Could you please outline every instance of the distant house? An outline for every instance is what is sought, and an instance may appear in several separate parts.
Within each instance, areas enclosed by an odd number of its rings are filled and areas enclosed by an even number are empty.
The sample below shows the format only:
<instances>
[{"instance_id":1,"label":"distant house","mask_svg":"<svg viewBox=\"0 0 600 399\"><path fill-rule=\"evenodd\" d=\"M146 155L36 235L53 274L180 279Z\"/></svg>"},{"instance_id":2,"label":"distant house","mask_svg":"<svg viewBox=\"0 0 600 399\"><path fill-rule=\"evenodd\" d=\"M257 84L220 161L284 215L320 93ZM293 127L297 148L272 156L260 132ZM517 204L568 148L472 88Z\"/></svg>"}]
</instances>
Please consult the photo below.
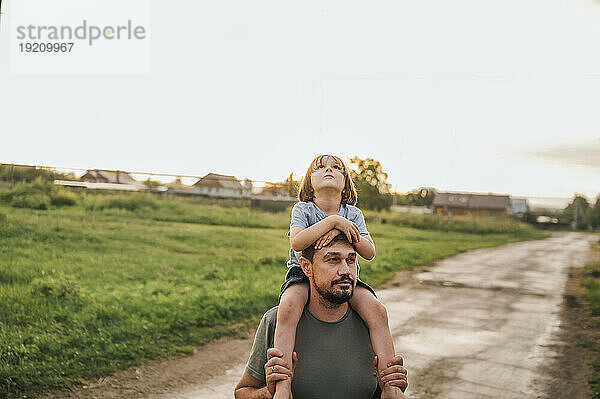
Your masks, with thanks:
<instances>
[{"instance_id":1,"label":"distant house","mask_svg":"<svg viewBox=\"0 0 600 399\"><path fill-rule=\"evenodd\" d=\"M196 194L200 194L219 197L238 197L249 196L252 186L251 182L248 180L244 181L244 187L234 176L222 175L214 173L209 173L197 181L194 185L194 191Z\"/></svg>"},{"instance_id":2,"label":"distant house","mask_svg":"<svg viewBox=\"0 0 600 399\"><path fill-rule=\"evenodd\" d=\"M253 184L251 180L247 179L245 179L243 183L243 195L244 197L248 197L251 196L253 189Z\"/></svg>"},{"instance_id":3,"label":"distant house","mask_svg":"<svg viewBox=\"0 0 600 399\"><path fill-rule=\"evenodd\" d=\"M523 215L527 210L528 206L527 199L523 198L511 198L510 201L512 215Z\"/></svg>"},{"instance_id":4,"label":"distant house","mask_svg":"<svg viewBox=\"0 0 600 399\"><path fill-rule=\"evenodd\" d=\"M126 172L122 171L93 169L94 170L89 170L82 176L80 178L81 181L89 183L100 183L121 184L134 186L140 189L147 188L144 184L136 180L132 177Z\"/></svg>"},{"instance_id":5,"label":"distant house","mask_svg":"<svg viewBox=\"0 0 600 399\"><path fill-rule=\"evenodd\" d=\"M460 193L437 193L432 204L435 214L440 215L461 215L488 216L511 215L510 196L506 195L482 194Z\"/></svg>"}]
</instances>

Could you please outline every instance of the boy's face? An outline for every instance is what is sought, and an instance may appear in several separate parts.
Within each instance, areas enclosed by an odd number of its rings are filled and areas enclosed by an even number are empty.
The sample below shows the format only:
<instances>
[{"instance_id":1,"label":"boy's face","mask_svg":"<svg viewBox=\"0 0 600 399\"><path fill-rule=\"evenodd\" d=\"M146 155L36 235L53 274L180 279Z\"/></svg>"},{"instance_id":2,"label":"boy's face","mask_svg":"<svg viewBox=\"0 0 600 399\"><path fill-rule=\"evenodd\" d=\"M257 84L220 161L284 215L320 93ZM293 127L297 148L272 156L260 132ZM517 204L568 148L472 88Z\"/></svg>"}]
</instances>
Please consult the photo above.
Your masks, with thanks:
<instances>
[{"instance_id":1,"label":"boy's face","mask_svg":"<svg viewBox=\"0 0 600 399\"><path fill-rule=\"evenodd\" d=\"M311 183L313 190L317 191L324 188L335 188L341 192L344 188L345 184L344 166L340 161L330 156L325 156L321 161L321 162L314 166L311 175Z\"/></svg>"}]
</instances>

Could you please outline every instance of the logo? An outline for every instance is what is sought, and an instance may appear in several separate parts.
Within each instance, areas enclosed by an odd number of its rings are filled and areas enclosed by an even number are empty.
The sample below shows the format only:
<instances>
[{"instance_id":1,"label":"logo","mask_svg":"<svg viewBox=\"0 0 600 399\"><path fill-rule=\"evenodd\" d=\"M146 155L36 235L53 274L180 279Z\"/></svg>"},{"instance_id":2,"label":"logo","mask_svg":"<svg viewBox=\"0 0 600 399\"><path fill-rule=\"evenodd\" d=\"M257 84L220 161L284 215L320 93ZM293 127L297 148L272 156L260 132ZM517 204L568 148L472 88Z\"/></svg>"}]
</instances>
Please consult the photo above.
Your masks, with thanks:
<instances>
[{"instance_id":1,"label":"logo","mask_svg":"<svg viewBox=\"0 0 600 399\"><path fill-rule=\"evenodd\" d=\"M150 55L150 0L20 0L11 2L4 2L0 22L3 30L10 32L10 64L12 73L102 73L149 73L151 60Z\"/></svg>"},{"instance_id":2,"label":"logo","mask_svg":"<svg viewBox=\"0 0 600 399\"><path fill-rule=\"evenodd\" d=\"M130 40L134 39L143 41L146 37L146 28L143 26L134 26L131 20L128 20L126 24L121 26L117 25L113 26L109 25L101 27L95 25L91 25L84 19L81 25L76 27L68 26L47 26L41 25L17 26L17 39L33 41L39 40L44 41L57 41L55 40L65 41L82 40L87 41L88 45L92 46L95 41L100 39L109 40Z\"/></svg>"}]
</instances>

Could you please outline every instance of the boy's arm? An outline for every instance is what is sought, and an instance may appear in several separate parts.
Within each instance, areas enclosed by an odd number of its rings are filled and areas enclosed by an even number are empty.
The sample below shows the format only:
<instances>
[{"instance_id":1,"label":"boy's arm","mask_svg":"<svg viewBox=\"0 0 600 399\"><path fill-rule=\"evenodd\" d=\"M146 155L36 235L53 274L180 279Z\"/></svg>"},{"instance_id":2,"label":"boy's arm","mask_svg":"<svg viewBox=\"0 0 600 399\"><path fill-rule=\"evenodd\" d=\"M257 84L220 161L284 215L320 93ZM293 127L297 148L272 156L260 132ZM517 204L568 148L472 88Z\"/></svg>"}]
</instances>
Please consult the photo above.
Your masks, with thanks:
<instances>
[{"instance_id":1,"label":"boy's arm","mask_svg":"<svg viewBox=\"0 0 600 399\"><path fill-rule=\"evenodd\" d=\"M356 250L360 256L367 260L372 260L375 255L375 246L370 234L360 236L360 241L354 243Z\"/></svg>"},{"instance_id":2,"label":"boy's arm","mask_svg":"<svg viewBox=\"0 0 600 399\"><path fill-rule=\"evenodd\" d=\"M306 228L298 227L295 226L290 228L290 240L291 246L294 251L301 251L308 247L320 237L335 227L335 222L333 216L328 216L328 217Z\"/></svg>"},{"instance_id":3,"label":"boy's arm","mask_svg":"<svg viewBox=\"0 0 600 399\"><path fill-rule=\"evenodd\" d=\"M362 234L360 241L354 241L355 248L359 255L367 260L371 260L375 254L375 247L372 239L369 234ZM317 249L323 248L323 247L328 245L336 236L343 233L336 229L332 229L327 233L319 238L316 242L315 247Z\"/></svg>"},{"instance_id":4,"label":"boy's arm","mask_svg":"<svg viewBox=\"0 0 600 399\"><path fill-rule=\"evenodd\" d=\"M301 251L309 246L322 236L331 230L336 228L348 236L353 243L358 243L360 236L360 232L357 226L352 222L338 215L331 215L307 228L304 228L295 226L290 228L290 241L293 251Z\"/></svg>"},{"instance_id":5,"label":"boy's arm","mask_svg":"<svg viewBox=\"0 0 600 399\"><path fill-rule=\"evenodd\" d=\"M361 236L361 240L354 243L356 250L360 256L367 260L371 260L375 255L375 246L369 232L368 232L364 216L361 210L357 208L354 209L358 210L354 214L351 220L358 226Z\"/></svg>"}]
</instances>

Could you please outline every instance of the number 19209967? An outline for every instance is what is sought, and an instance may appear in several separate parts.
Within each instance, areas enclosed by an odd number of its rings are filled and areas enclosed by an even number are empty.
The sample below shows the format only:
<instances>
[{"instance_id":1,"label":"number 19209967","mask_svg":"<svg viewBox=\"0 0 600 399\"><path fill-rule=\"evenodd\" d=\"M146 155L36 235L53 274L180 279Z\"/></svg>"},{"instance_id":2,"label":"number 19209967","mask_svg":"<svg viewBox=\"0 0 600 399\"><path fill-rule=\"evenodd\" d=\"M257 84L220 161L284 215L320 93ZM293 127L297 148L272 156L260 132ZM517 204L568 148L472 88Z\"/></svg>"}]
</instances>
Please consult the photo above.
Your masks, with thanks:
<instances>
[{"instance_id":1,"label":"number 19209967","mask_svg":"<svg viewBox=\"0 0 600 399\"><path fill-rule=\"evenodd\" d=\"M40 53L47 52L45 53L58 52L71 52L73 47L74 43L20 43L19 46L21 52L36 53Z\"/></svg>"}]
</instances>

